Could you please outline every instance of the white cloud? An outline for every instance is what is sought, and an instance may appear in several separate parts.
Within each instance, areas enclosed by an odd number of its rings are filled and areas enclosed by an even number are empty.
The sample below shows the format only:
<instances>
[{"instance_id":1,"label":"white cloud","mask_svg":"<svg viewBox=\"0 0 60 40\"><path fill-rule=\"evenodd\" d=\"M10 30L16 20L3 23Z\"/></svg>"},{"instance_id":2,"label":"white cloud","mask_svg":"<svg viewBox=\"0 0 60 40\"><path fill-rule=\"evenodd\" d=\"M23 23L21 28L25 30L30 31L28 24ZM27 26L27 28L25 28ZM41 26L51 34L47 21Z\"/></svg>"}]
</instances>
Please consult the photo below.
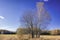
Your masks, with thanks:
<instances>
[{"instance_id":1,"label":"white cloud","mask_svg":"<svg viewBox=\"0 0 60 40\"><path fill-rule=\"evenodd\" d=\"M1 16L0 15L0 19L5 19L5 17Z\"/></svg>"},{"instance_id":2,"label":"white cloud","mask_svg":"<svg viewBox=\"0 0 60 40\"><path fill-rule=\"evenodd\" d=\"M49 0L45 0L43 1L47 1Z\"/></svg>"}]
</instances>

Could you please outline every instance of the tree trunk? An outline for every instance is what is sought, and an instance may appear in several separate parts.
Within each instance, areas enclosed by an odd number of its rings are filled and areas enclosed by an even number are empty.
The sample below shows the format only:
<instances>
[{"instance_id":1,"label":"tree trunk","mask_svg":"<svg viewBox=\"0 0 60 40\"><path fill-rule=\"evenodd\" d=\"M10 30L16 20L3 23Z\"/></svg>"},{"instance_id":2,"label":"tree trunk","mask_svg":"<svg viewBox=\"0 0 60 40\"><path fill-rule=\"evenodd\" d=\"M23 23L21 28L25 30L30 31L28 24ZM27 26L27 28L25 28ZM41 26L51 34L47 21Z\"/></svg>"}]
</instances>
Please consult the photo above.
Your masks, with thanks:
<instances>
[{"instance_id":1,"label":"tree trunk","mask_svg":"<svg viewBox=\"0 0 60 40\"><path fill-rule=\"evenodd\" d=\"M38 34L37 30L37 26L36 29L36 37L37 39L37 34Z\"/></svg>"},{"instance_id":2,"label":"tree trunk","mask_svg":"<svg viewBox=\"0 0 60 40\"><path fill-rule=\"evenodd\" d=\"M34 32L32 30L32 38L34 38Z\"/></svg>"},{"instance_id":3,"label":"tree trunk","mask_svg":"<svg viewBox=\"0 0 60 40\"><path fill-rule=\"evenodd\" d=\"M36 39L37 37L37 32L36 34Z\"/></svg>"},{"instance_id":4,"label":"tree trunk","mask_svg":"<svg viewBox=\"0 0 60 40\"><path fill-rule=\"evenodd\" d=\"M39 27L38 38L40 38L41 31Z\"/></svg>"},{"instance_id":5,"label":"tree trunk","mask_svg":"<svg viewBox=\"0 0 60 40\"><path fill-rule=\"evenodd\" d=\"M38 34L38 38L40 38L40 31Z\"/></svg>"},{"instance_id":6,"label":"tree trunk","mask_svg":"<svg viewBox=\"0 0 60 40\"><path fill-rule=\"evenodd\" d=\"M33 25L32 20L31 22L31 26L32 38L34 38L34 36Z\"/></svg>"}]
</instances>

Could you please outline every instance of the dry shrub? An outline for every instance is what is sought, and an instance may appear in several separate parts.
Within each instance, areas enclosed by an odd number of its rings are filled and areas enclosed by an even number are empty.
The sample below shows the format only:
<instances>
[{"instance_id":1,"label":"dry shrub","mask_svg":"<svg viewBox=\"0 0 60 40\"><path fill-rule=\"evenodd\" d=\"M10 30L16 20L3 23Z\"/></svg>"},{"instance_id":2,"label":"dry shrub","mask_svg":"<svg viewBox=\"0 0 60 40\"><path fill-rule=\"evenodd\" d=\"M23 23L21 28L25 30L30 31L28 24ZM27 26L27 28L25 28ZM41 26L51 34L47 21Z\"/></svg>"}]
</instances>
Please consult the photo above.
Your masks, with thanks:
<instances>
[{"instance_id":1,"label":"dry shrub","mask_svg":"<svg viewBox=\"0 0 60 40\"><path fill-rule=\"evenodd\" d=\"M30 40L28 39L32 38L30 34L25 35L21 34L22 35L17 35L18 40Z\"/></svg>"},{"instance_id":2,"label":"dry shrub","mask_svg":"<svg viewBox=\"0 0 60 40\"><path fill-rule=\"evenodd\" d=\"M18 40L22 40L23 39L23 35L21 34L22 35L17 34L17 36Z\"/></svg>"}]
</instances>

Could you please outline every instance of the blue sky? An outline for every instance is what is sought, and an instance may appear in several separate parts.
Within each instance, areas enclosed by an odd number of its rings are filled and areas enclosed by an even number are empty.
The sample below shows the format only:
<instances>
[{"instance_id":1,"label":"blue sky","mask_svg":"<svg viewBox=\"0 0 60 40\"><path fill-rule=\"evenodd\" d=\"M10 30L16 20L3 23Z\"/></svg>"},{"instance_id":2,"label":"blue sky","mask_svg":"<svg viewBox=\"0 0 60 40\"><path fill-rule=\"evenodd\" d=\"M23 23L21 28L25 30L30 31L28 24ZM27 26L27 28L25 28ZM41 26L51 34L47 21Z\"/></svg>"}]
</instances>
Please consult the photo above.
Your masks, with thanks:
<instances>
[{"instance_id":1,"label":"blue sky","mask_svg":"<svg viewBox=\"0 0 60 40\"><path fill-rule=\"evenodd\" d=\"M24 12L25 11L34 9L35 11L36 9L36 2L39 2L43 0L0 0L0 29L4 29L14 31L20 26L20 24L19 20L20 20L22 15ZM49 1L44 1L44 4L45 8L49 13L52 19L51 23L48 27L49 29L53 29L60 28L60 0L47 0Z\"/></svg>"}]
</instances>

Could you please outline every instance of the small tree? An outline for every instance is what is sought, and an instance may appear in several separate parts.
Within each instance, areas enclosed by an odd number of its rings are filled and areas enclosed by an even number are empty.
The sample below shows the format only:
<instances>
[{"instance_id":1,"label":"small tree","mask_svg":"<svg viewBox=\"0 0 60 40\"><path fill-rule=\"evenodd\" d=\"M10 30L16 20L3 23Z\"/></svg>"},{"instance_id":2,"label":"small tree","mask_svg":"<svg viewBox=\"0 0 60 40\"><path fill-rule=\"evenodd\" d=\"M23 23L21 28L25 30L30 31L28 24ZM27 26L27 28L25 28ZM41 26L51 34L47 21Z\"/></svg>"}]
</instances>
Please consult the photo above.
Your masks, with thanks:
<instances>
[{"instance_id":1,"label":"small tree","mask_svg":"<svg viewBox=\"0 0 60 40\"><path fill-rule=\"evenodd\" d=\"M32 38L34 38L34 33L33 29L34 25L34 17L32 12L30 11L29 11L25 12L25 13L22 18L24 19L21 21L23 24L23 25L27 26L25 27L29 29L31 34L32 34Z\"/></svg>"},{"instance_id":2,"label":"small tree","mask_svg":"<svg viewBox=\"0 0 60 40\"><path fill-rule=\"evenodd\" d=\"M43 30L47 28L47 26L50 22L50 15L45 11L43 15L42 13L40 17L36 16L39 14L36 13L36 15L32 12L30 11L28 11L23 15L22 20L23 21L21 21L24 26L26 26L26 29L27 27L30 31L28 32L32 34L32 38L34 38L34 32L33 28L36 28L36 38L38 33L39 34L38 37L40 37L41 30ZM38 32L38 30L39 30L39 31Z\"/></svg>"},{"instance_id":3,"label":"small tree","mask_svg":"<svg viewBox=\"0 0 60 40\"><path fill-rule=\"evenodd\" d=\"M37 10L38 14L37 17L38 15L38 26L40 30L42 30L46 29L51 20L51 18L49 14L45 9L44 6L44 2L37 2L37 8L38 12ZM41 33L39 30L38 34L39 32L39 36L40 38L40 33Z\"/></svg>"},{"instance_id":4,"label":"small tree","mask_svg":"<svg viewBox=\"0 0 60 40\"><path fill-rule=\"evenodd\" d=\"M27 11L21 16L23 16L20 22L22 23L20 24L24 24L22 25L27 26L25 27L29 29L32 36L33 39L34 37L34 33L33 28L36 27L36 38L38 33L39 34L38 37L40 37L41 30L42 30L46 29L48 24L50 23L51 19L49 13L45 10L43 4L45 3L38 3L37 7L38 5L38 13L36 13L31 11ZM38 30L39 28L39 32ZM36 14L36 15L35 16L35 14Z\"/></svg>"}]
</instances>

